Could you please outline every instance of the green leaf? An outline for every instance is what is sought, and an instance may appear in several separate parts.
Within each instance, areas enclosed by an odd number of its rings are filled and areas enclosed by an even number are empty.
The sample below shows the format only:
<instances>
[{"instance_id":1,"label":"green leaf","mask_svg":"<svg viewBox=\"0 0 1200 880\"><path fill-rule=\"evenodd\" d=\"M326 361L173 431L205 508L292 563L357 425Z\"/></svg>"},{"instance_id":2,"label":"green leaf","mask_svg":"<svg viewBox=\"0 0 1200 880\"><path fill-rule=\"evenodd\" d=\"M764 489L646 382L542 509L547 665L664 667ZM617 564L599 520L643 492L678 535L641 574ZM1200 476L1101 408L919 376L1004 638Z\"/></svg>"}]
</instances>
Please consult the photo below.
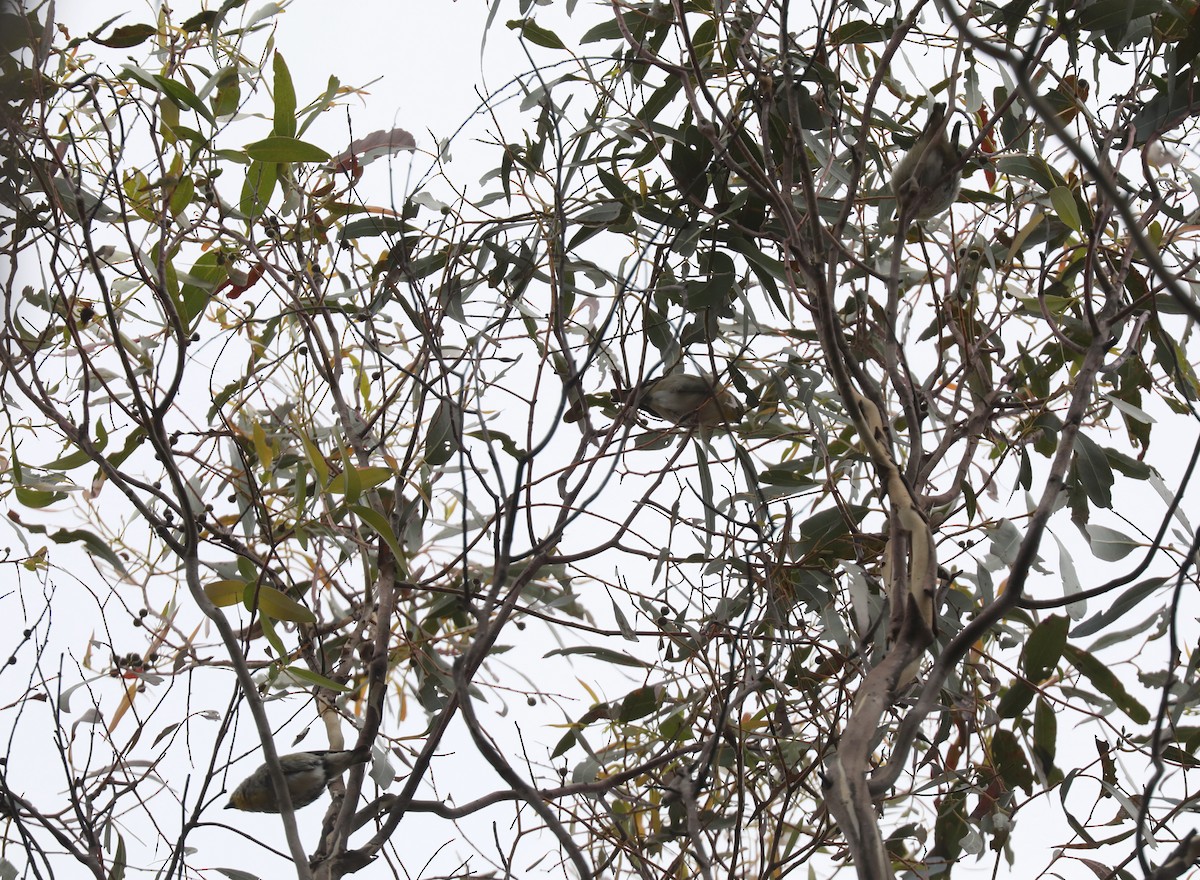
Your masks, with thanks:
<instances>
[{"instance_id":1,"label":"green leaf","mask_svg":"<svg viewBox=\"0 0 1200 880\"><path fill-rule=\"evenodd\" d=\"M329 466L318 448L303 430L297 430L306 452L307 457L317 475L319 488L323 491L328 487L330 480L330 473Z\"/></svg>"},{"instance_id":2,"label":"green leaf","mask_svg":"<svg viewBox=\"0 0 1200 880\"><path fill-rule=\"evenodd\" d=\"M1088 4L1081 11L1078 17L1079 25L1085 29L1095 31L1116 28L1123 28L1136 18L1152 15L1163 10L1163 3L1158 0L1099 0Z\"/></svg>"},{"instance_id":3,"label":"green leaf","mask_svg":"<svg viewBox=\"0 0 1200 880\"><path fill-rule=\"evenodd\" d=\"M1069 644L1064 651L1064 655L1080 673L1084 677L1102 694L1108 697L1136 723L1145 724L1151 719L1148 710L1130 695L1112 670L1090 653Z\"/></svg>"},{"instance_id":4,"label":"green leaf","mask_svg":"<svg viewBox=\"0 0 1200 880\"><path fill-rule=\"evenodd\" d=\"M577 742L577 734L573 729L566 732L556 745L552 753L551 758L557 758L571 749Z\"/></svg>"},{"instance_id":5,"label":"green leaf","mask_svg":"<svg viewBox=\"0 0 1200 880\"><path fill-rule=\"evenodd\" d=\"M190 205L194 197L195 189L193 178L189 175L184 175L171 189L168 204L169 213L173 216L179 216Z\"/></svg>"},{"instance_id":6,"label":"green leaf","mask_svg":"<svg viewBox=\"0 0 1200 880\"><path fill-rule=\"evenodd\" d=\"M723 306L729 299L732 289L727 279L719 277L715 277L702 280L689 280L685 282L686 300L686 305L689 310L696 311Z\"/></svg>"},{"instance_id":7,"label":"green leaf","mask_svg":"<svg viewBox=\"0 0 1200 880\"><path fill-rule=\"evenodd\" d=\"M124 880L127 863L126 847L123 836L118 833L116 850L111 861L111 868L108 874L107 880Z\"/></svg>"},{"instance_id":8,"label":"green leaf","mask_svg":"<svg viewBox=\"0 0 1200 880\"><path fill-rule=\"evenodd\" d=\"M1123 592L1108 608L1077 626L1071 634L1072 639L1079 639L1107 629L1110 623L1123 618L1127 612L1160 589L1167 581L1163 578L1151 578L1134 585Z\"/></svg>"},{"instance_id":9,"label":"green leaf","mask_svg":"<svg viewBox=\"0 0 1200 880\"><path fill-rule=\"evenodd\" d=\"M266 163L284 163L305 162L320 163L329 161L331 157L329 153L317 146L293 137L275 135L246 145L246 152L252 159Z\"/></svg>"},{"instance_id":10,"label":"green leaf","mask_svg":"<svg viewBox=\"0 0 1200 880\"><path fill-rule=\"evenodd\" d=\"M368 217L350 222L345 225L339 235L339 241L343 241L366 237L371 237L383 235L400 235L409 227L401 218L381 217Z\"/></svg>"},{"instance_id":11,"label":"green leaf","mask_svg":"<svg viewBox=\"0 0 1200 880\"><path fill-rule=\"evenodd\" d=\"M371 466L357 467L350 465L343 469L343 479L333 481L328 488L329 494L345 494L352 503L363 492L372 489L395 476L395 472L390 468L382 466Z\"/></svg>"},{"instance_id":12,"label":"green leaf","mask_svg":"<svg viewBox=\"0 0 1200 880\"><path fill-rule=\"evenodd\" d=\"M278 620L310 624L316 622L316 618L312 611L276 588L263 584L255 586L251 585L246 588L244 595L245 606L252 609L256 600L260 614Z\"/></svg>"},{"instance_id":13,"label":"green leaf","mask_svg":"<svg viewBox=\"0 0 1200 880\"><path fill-rule=\"evenodd\" d=\"M181 280L178 305L182 317L189 328L193 326L197 318L202 315L213 293L228 277L228 259L216 250L209 250L201 255Z\"/></svg>"},{"instance_id":14,"label":"green leaf","mask_svg":"<svg viewBox=\"0 0 1200 880\"><path fill-rule=\"evenodd\" d=\"M1066 182L1062 175L1046 163L1044 159L1036 156L1011 156L996 160L996 168L1006 175L1019 177L1034 181L1040 185L1048 192L1059 186L1065 186Z\"/></svg>"},{"instance_id":15,"label":"green leaf","mask_svg":"<svg viewBox=\"0 0 1200 880\"><path fill-rule=\"evenodd\" d=\"M47 491L30 488L19 484L13 487L15 494L21 505L33 509L41 509L66 498L66 493L57 491Z\"/></svg>"},{"instance_id":16,"label":"green leaf","mask_svg":"<svg viewBox=\"0 0 1200 880\"><path fill-rule=\"evenodd\" d=\"M1035 708L1034 719L1033 755L1043 773L1049 778L1055 774L1054 762L1057 738L1057 719L1054 709L1046 699L1039 697Z\"/></svg>"},{"instance_id":17,"label":"green leaf","mask_svg":"<svg viewBox=\"0 0 1200 880\"><path fill-rule=\"evenodd\" d=\"M207 419L211 420L224 404L227 402L244 387L247 380L245 377L239 377L221 388L213 397L213 403L206 415Z\"/></svg>"},{"instance_id":18,"label":"green leaf","mask_svg":"<svg viewBox=\"0 0 1200 880\"><path fill-rule=\"evenodd\" d=\"M372 509L362 505L350 505L348 509L369 525L386 543L398 565L403 567L406 557L396 536L391 526L383 515Z\"/></svg>"},{"instance_id":19,"label":"green leaf","mask_svg":"<svg viewBox=\"0 0 1200 880\"><path fill-rule=\"evenodd\" d=\"M82 543L92 555L99 557L109 563L115 569L123 574L128 573L123 562L110 544L91 532L83 529L60 529L49 536L57 544Z\"/></svg>"},{"instance_id":20,"label":"green leaf","mask_svg":"<svg viewBox=\"0 0 1200 880\"><path fill-rule=\"evenodd\" d=\"M618 721L626 723L641 718L654 712L661 704L661 686L647 685L630 692L622 701L618 716Z\"/></svg>"},{"instance_id":21,"label":"green leaf","mask_svg":"<svg viewBox=\"0 0 1200 880\"><path fill-rule=\"evenodd\" d=\"M146 431L141 428L134 429L127 437L123 449L109 458L109 463L114 466L119 466L146 440L147 436Z\"/></svg>"},{"instance_id":22,"label":"green leaf","mask_svg":"<svg viewBox=\"0 0 1200 880\"><path fill-rule=\"evenodd\" d=\"M301 666L292 665L285 668L284 672L318 687L343 693L348 692L352 689L346 685L337 683L306 668Z\"/></svg>"},{"instance_id":23,"label":"green leaf","mask_svg":"<svg viewBox=\"0 0 1200 880\"><path fill-rule=\"evenodd\" d=\"M161 265L166 286L166 291L171 300L183 315L182 307L181 288L177 270L173 260L178 253L178 249L172 248L168 254L164 255L160 253L160 244L156 243L151 249L151 265L157 266ZM145 366L150 366L143 353L141 357Z\"/></svg>"},{"instance_id":24,"label":"green leaf","mask_svg":"<svg viewBox=\"0 0 1200 880\"><path fill-rule=\"evenodd\" d=\"M493 445L498 444L501 450L507 455L515 459L523 457L526 453L517 446L515 440L505 432L493 429L485 431L466 432L464 436L468 436Z\"/></svg>"},{"instance_id":25,"label":"green leaf","mask_svg":"<svg viewBox=\"0 0 1200 880\"><path fill-rule=\"evenodd\" d=\"M215 870L226 876L230 880L261 880L260 876L238 869L217 867Z\"/></svg>"},{"instance_id":26,"label":"green leaf","mask_svg":"<svg viewBox=\"0 0 1200 880\"><path fill-rule=\"evenodd\" d=\"M220 13L216 10L203 10L186 19L180 26L183 31L188 33L197 32L207 27L211 29L218 20Z\"/></svg>"},{"instance_id":27,"label":"green leaf","mask_svg":"<svg viewBox=\"0 0 1200 880\"><path fill-rule=\"evenodd\" d=\"M585 44L607 40L616 40L623 39L623 34L617 21L613 20L608 20L589 29L580 39L580 44Z\"/></svg>"},{"instance_id":28,"label":"green leaf","mask_svg":"<svg viewBox=\"0 0 1200 880\"><path fill-rule=\"evenodd\" d=\"M333 105L340 92L341 86L340 80L336 77L331 75L328 79L326 90L315 101L310 103L305 109L306 115L296 134L302 135L317 118Z\"/></svg>"},{"instance_id":29,"label":"green leaf","mask_svg":"<svg viewBox=\"0 0 1200 880\"><path fill-rule=\"evenodd\" d=\"M538 25L531 19L511 20L505 24L510 29L520 31L522 37L532 43L546 48L557 49L566 49L565 45L555 33Z\"/></svg>"},{"instance_id":30,"label":"green leaf","mask_svg":"<svg viewBox=\"0 0 1200 880\"><path fill-rule=\"evenodd\" d=\"M275 629L272 619L266 615L260 615L259 620L264 636L274 651L277 657L282 659L288 655L287 650Z\"/></svg>"},{"instance_id":31,"label":"green leaf","mask_svg":"<svg viewBox=\"0 0 1200 880\"><path fill-rule=\"evenodd\" d=\"M1021 655L1022 667L1028 679L1035 684L1045 681L1056 668L1065 645L1069 624L1069 617L1056 615L1046 619L1036 626L1026 642Z\"/></svg>"},{"instance_id":32,"label":"green leaf","mask_svg":"<svg viewBox=\"0 0 1200 880\"><path fill-rule=\"evenodd\" d=\"M966 788L958 787L949 792L941 801L935 823L933 853L938 857L952 863L958 858L961 852L961 842L968 832L968 825L966 815Z\"/></svg>"},{"instance_id":33,"label":"green leaf","mask_svg":"<svg viewBox=\"0 0 1200 880\"><path fill-rule=\"evenodd\" d=\"M194 92L183 84L160 75L154 75L154 79L163 93L167 95L180 109L191 109L211 123L215 121L208 108Z\"/></svg>"},{"instance_id":34,"label":"green leaf","mask_svg":"<svg viewBox=\"0 0 1200 880\"><path fill-rule=\"evenodd\" d=\"M296 116L297 100L294 86L290 73L282 55L277 50L273 60L274 86L274 101L273 134L282 138L291 139L295 138L297 125ZM280 159L275 161L305 161Z\"/></svg>"},{"instance_id":35,"label":"green leaf","mask_svg":"<svg viewBox=\"0 0 1200 880\"><path fill-rule=\"evenodd\" d=\"M95 42L110 48L128 48L139 45L149 38L157 34L157 29L151 25L143 23L118 27L107 37L92 36L91 39Z\"/></svg>"},{"instance_id":36,"label":"green leaf","mask_svg":"<svg viewBox=\"0 0 1200 880\"><path fill-rule=\"evenodd\" d=\"M239 207L240 212L250 219L258 218L265 212L277 182L278 169L276 163L254 160L249 166L243 187Z\"/></svg>"},{"instance_id":37,"label":"green leaf","mask_svg":"<svg viewBox=\"0 0 1200 880\"><path fill-rule=\"evenodd\" d=\"M1083 232L1083 226L1074 195L1068 187L1056 186L1048 192L1051 203L1059 219L1065 223L1077 232Z\"/></svg>"},{"instance_id":38,"label":"green leaf","mask_svg":"<svg viewBox=\"0 0 1200 880\"><path fill-rule=\"evenodd\" d=\"M881 42L887 39L890 34L878 25L864 20L854 20L842 25L834 30L831 35L832 43L836 45L863 44Z\"/></svg>"},{"instance_id":39,"label":"green leaf","mask_svg":"<svg viewBox=\"0 0 1200 880\"><path fill-rule=\"evenodd\" d=\"M1031 794L1034 777L1026 756L1015 736L1010 730L998 729L993 736L991 753L992 763L1009 789L1022 788L1027 794Z\"/></svg>"},{"instance_id":40,"label":"green leaf","mask_svg":"<svg viewBox=\"0 0 1200 880\"><path fill-rule=\"evenodd\" d=\"M1104 449L1084 434L1079 432L1075 438L1073 463L1080 481L1084 488L1090 501L1097 506L1106 509L1112 509L1112 496L1111 491L1115 478Z\"/></svg>"},{"instance_id":41,"label":"green leaf","mask_svg":"<svg viewBox=\"0 0 1200 880\"><path fill-rule=\"evenodd\" d=\"M832 507L815 514L800 524L794 552L800 556L809 556L828 548L832 544L849 533L850 525L846 521L842 508ZM868 511L864 505L848 505L846 511L856 524L862 521Z\"/></svg>"},{"instance_id":42,"label":"green leaf","mask_svg":"<svg viewBox=\"0 0 1200 880\"><path fill-rule=\"evenodd\" d=\"M1120 560L1142 545L1139 542L1113 529L1103 526L1089 523L1086 528L1090 546L1094 555L1101 560L1111 562Z\"/></svg>"},{"instance_id":43,"label":"green leaf","mask_svg":"<svg viewBox=\"0 0 1200 880\"><path fill-rule=\"evenodd\" d=\"M91 463L92 459L90 455L81 449L77 449L44 466L46 471L67 471ZM97 439L91 444L97 452L101 452L106 448L109 436L100 419L97 423Z\"/></svg>"},{"instance_id":44,"label":"green leaf","mask_svg":"<svg viewBox=\"0 0 1200 880\"><path fill-rule=\"evenodd\" d=\"M997 714L1003 718L1015 718L1023 712L1036 695L1036 690L1022 679L1016 679L1006 692L1002 696L996 707Z\"/></svg>"},{"instance_id":45,"label":"green leaf","mask_svg":"<svg viewBox=\"0 0 1200 880\"><path fill-rule=\"evenodd\" d=\"M342 471L339 479L332 480L328 490L331 495L340 492L344 495L346 502L351 505L357 503L361 495L362 487L358 472L350 459L348 451L343 447L339 449L342 460Z\"/></svg>"},{"instance_id":46,"label":"green leaf","mask_svg":"<svg viewBox=\"0 0 1200 880\"><path fill-rule=\"evenodd\" d=\"M219 69L209 80L209 84L216 86L216 93L211 99L213 113L217 117L227 117L233 115L236 111L240 101L240 88L241 82L238 69L232 66Z\"/></svg>"},{"instance_id":47,"label":"green leaf","mask_svg":"<svg viewBox=\"0 0 1200 880\"><path fill-rule=\"evenodd\" d=\"M581 646L553 650L543 656L548 657L555 656L584 655L613 665L637 668L650 669L652 665L627 654L609 649L603 648Z\"/></svg>"},{"instance_id":48,"label":"green leaf","mask_svg":"<svg viewBox=\"0 0 1200 880\"><path fill-rule=\"evenodd\" d=\"M441 400L431 419L426 440L425 455L426 461L433 466L440 466L448 462L460 450L459 437L461 436L462 416L456 404L449 400Z\"/></svg>"},{"instance_id":49,"label":"green leaf","mask_svg":"<svg viewBox=\"0 0 1200 880\"><path fill-rule=\"evenodd\" d=\"M115 223L121 219L121 215L95 194L82 187L77 189L71 182L61 177L55 176L51 181L59 198L59 202L64 212L74 220L89 223L96 221L107 223Z\"/></svg>"}]
</instances>

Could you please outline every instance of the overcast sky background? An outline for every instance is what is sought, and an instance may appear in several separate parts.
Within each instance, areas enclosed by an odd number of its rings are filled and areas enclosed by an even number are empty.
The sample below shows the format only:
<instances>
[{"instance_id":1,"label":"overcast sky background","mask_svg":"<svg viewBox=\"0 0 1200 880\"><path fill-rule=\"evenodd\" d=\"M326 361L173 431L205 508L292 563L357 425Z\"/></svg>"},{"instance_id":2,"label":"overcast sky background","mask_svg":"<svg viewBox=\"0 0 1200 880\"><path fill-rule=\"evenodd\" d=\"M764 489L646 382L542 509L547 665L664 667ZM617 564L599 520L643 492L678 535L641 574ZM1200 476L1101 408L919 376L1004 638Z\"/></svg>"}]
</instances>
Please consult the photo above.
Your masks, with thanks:
<instances>
[{"instance_id":1,"label":"overcast sky background","mask_svg":"<svg viewBox=\"0 0 1200 880\"><path fill-rule=\"evenodd\" d=\"M503 4L487 40L486 53L481 51L489 5L481 0L424 0L352 0L335 4L322 0L295 0L279 18L276 44L289 63L301 104L323 92L330 73L349 86L370 83L365 101L350 98L348 111L339 109L326 113L307 138L327 148L377 130L399 126L414 134L421 150L433 151L436 139L450 137L479 107L482 95L505 84L512 75L530 67L505 19L519 17L516 0ZM208 840L200 834L194 843L215 848L213 865L234 865L266 877L276 876L278 864L250 844L234 853L228 849L229 833L214 827ZM77 37L130 6L106 0L57 0L58 19ZM401 826L400 839L412 842L414 862L406 867L415 875L423 873L422 863L446 842L444 821L427 822L418 814L409 814ZM468 139L453 146L451 172L458 182L469 186L491 167L494 148L472 146ZM1011 876L1035 876L1050 862L1050 855L1037 840L1031 815L1020 816L1021 858ZM285 846L275 816L249 816L239 825L256 837ZM462 802L464 780L478 773L479 794L498 785L490 770L464 766L463 778L452 780ZM567 34L571 32L558 8L538 8L538 21ZM154 20L153 4L137 4L117 25ZM299 814L303 838L310 840L322 812L317 807ZM1077 863L1060 863L1056 867L1065 878L1092 878L1092 874ZM403 190L409 157L402 153L392 165L398 190ZM191 0L173 5L177 22L200 8ZM489 812L481 826L464 825L467 834L491 834L489 822L499 814ZM1046 842L1064 840L1065 825L1047 825ZM562 691L572 700L583 700L576 682L562 682ZM412 158L414 175L423 175L430 162L424 155ZM550 646L530 646L524 655L532 662ZM978 876L990 876L990 859L977 867ZM454 859L443 856L442 870L452 870ZM419 718L408 722L412 734L420 730ZM1079 747L1091 748L1090 730ZM553 877L552 864L538 869ZM229 819L227 814L213 816L214 822ZM383 190L377 195L381 202L390 195ZM477 126L471 131L482 135L485 127ZM1076 556L1083 575L1084 557Z\"/></svg>"}]
</instances>

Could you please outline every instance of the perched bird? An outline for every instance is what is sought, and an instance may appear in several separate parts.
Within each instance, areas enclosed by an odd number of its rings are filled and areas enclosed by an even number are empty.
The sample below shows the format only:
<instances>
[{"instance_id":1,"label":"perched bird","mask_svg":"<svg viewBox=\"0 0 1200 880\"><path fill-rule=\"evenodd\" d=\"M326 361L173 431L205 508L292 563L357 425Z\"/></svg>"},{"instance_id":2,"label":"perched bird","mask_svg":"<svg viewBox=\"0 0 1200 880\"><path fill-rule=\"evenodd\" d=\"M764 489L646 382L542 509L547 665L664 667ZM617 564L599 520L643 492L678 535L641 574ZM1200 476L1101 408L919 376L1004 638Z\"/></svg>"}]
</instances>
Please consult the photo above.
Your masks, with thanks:
<instances>
[{"instance_id":1,"label":"perched bird","mask_svg":"<svg viewBox=\"0 0 1200 880\"><path fill-rule=\"evenodd\" d=\"M367 761L370 756L369 750L364 748L360 750L300 752L281 756L279 760L288 788L293 808L298 809L312 803L320 797L329 782L339 776L350 767ZM258 768L237 787L225 808L259 812L281 813L267 764Z\"/></svg>"},{"instance_id":2,"label":"perched bird","mask_svg":"<svg viewBox=\"0 0 1200 880\"><path fill-rule=\"evenodd\" d=\"M622 402L636 395L638 407L664 420L690 427L713 428L740 421L745 412L744 406L726 389L719 387L711 377L690 375L682 372L673 372L636 389L624 392L613 392L615 400Z\"/></svg>"},{"instance_id":3,"label":"perched bird","mask_svg":"<svg viewBox=\"0 0 1200 880\"><path fill-rule=\"evenodd\" d=\"M959 191L961 179L961 153L947 135L945 118L946 105L938 103L930 113L925 128L895 168L891 180L891 189L897 200L900 215L910 220L926 220L944 211L954 203Z\"/></svg>"}]
</instances>

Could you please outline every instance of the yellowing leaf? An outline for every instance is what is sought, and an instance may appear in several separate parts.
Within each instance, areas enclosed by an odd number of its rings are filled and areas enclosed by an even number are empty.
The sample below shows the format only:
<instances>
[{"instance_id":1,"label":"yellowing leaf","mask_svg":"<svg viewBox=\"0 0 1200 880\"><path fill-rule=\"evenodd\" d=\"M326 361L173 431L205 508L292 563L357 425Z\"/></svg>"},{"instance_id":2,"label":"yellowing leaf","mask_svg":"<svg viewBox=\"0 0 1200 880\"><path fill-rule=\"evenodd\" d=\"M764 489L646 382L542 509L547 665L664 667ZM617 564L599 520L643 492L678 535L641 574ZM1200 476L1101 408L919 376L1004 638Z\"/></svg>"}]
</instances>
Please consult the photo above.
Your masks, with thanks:
<instances>
[{"instance_id":1,"label":"yellowing leaf","mask_svg":"<svg viewBox=\"0 0 1200 880\"><path fill-rule=\"evenodd\" d=\"M246 592L246 599L248 605L254 601L256 592L259 612L274 619L303 623L314 623L316 619L314 614L307 608L282 592L270 586L260 585L256 589Z\"/></svg>"},{"instance_id":2,"label":"yellowing leaf","mask_svg":"<svg viewBox=\"0 0 1200 880\"><path fill-rule=\"evenodd\" d=\"M108 725L108 733L113 733L123 716L131 707L139 686L140 682L134 681L129 684Z\"/></svg>"},{"instance_id":3,"label":"yellowing leaf","mask_svg":"<svg viewBox=\"0 0 1200 880\"><path fill-rule=\"evenodd\" d=\"M1056 213L1061 220L1077 232L1082 232L1082 222L1074 196L1069 188L1062 186L1056 186L1048 192L1050 199Z\"/></svg>"},{"instance_id":4,"label":"yellowing leaf","mask_svg":"<svg viewBox=\"0 0 1200 880\"><path fill-rule=\"evenodd\" d=\"M252 437L255 451L264 472L269 472L273 461L274 452L260 423L255 421L252 431Z\"/></svg>"},{"instance_id":5,"label":"yellowing leaf","mask_svg":"<svg viewBox=\"0 0 1200 880\"><path fill-rule=\"evenodd\" d=\"M317 475L319 488L323 491L328 485L330 476L329 467L319 449L306 433L297 426L299 435L304 447L309 461Z\"/></svg>"},{"instance_id":6,"label":"yellowing leaf","mask_svg":"<svg viewBox=\"0 0 1200 880\"><path fill-rule=\"evenodd\" d=\"M203 589L208 598L218 607L226 607L241 602L245 594L247 585L244 581L228 579L218 581L205 585Z\"/></svg>"}]
</instances>

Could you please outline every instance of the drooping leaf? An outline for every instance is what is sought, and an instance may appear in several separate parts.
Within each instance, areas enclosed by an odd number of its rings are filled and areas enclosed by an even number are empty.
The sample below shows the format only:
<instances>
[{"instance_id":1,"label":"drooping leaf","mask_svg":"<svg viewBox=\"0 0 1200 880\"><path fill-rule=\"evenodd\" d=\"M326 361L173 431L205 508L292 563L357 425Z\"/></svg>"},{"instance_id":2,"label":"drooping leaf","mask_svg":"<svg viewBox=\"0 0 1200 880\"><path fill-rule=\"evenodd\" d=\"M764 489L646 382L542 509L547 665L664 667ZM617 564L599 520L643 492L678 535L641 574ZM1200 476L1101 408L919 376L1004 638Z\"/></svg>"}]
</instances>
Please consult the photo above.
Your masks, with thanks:
<instances>
[{"instance_id":1,"label":"drooping leaf","mask_svg":"<svg viewBox=\"0 0 1200 880\"><path fill-rule=\"evenodd\" d=\"M249 165L238 208L244 216L251 219L260 217L267 209L278 179L277 163L255 160Z\"/></svg>"},{"instance_id":2,"label":"drooping leaf","mask_svg":"<svg viewBox=\"0 0 1200 880\"><path fill-rule=\"evenodd\" d=\"M92 532L84 529L59 529L50 535L51 539L59 544L80 543L84 545L89 553L106 561L122 574L127 574L127 570L121 558L111 545Z\"/></svg>"},{"instance_id":3,"label":"drooping leaf","mask_svg":"<svg viewBox=\"0 0 1200 880\"><path fill-rule=\"evenodd\" d=\"M1104 509L1112 509L1112 489L1115 480L1111 467L1103 449L1084 433L1080 432L1075 437L1073 464L1080 481L1093 504Z\"/></svg>"},{"instance_id":4,"label":"drooping leaf","mask_svg":"<svg viewBox=\"0 0 1200 880\"><path fill-rule=\"evenodd\" d=\"M443 399L439 403L430 421L425 447L425 458L432 466L440 466L451 460L460 448L459 441L462 431L462 413L452 400Z\"/></svg>"},{"instance_id":5,"label":"drooping leaf","mask_svg":"<svg viewBox=\"0 0 1200 880\"><path fill-rule=\"evenodd\" d=\"M1079 639L1107 629L1111 623L1124 617L1126 613L1163 586L1167 582L1162 578L1150 578L1128 588L1107 608L1076 627L1070 634L1072 639Z\"/></svg>"},{"instance_id":6,"label":"drooping leaf","mask_svg":"<svg viewBox=\"0 0 1200 880\"><path fill-rule=\"evenodd\" d=\"M1141 703L1131 696L1111 668L1086 651L1068 644L1064 650L1064 655L1081 674L1085 678L1102 694L1108 697L1136 723L1145 724L1150 720L1150 713Z\"/></svg>"},{"instance_id":7,"label":"drooping leaf","mask_svg":"<svg viewBox=\"0 0 1200 880\"><path fill-rule=\"evenodd\" d=\"M1066 642L1069 621L1069 617L1056 615L1046 619L1036 626L1026 641L1021 657L1022 668L1030 681L1039 683L1047 679L1057 666Z\"/></svg>"},{"instance_id":8,"label":"drooping leaf","mask_svg":"<svg viewBox=\"0 0 1200 880\"><path fill-rule=\"evenodd\" d=\"M1034 711L1033 744L1033 755L1041 771L1048 779L1054 776L1056 769L1054 765L1057 742L1057 719L1054 707L1045 698L1039 697Z\"/></svg>"},{"instance_id":9,"label":"drooping leaf","mask_svg":"<svg viewBox=\"0 0 1200 880\"><path fill-rule=\"evenodd\" d=\"M933 855L950 863L957 859L961 852L961 842L968 829L966 810L966 787L956 787L941 800L935 824Z\"/></svg>"},{"instance_id":10,"label":"drooping leaf","mask_svg":"<svg viewBox=\"0 0 1200 880\"><path fill-rule=\"evenodd\" d=\"M189 109L194 111L205 119L210 122L214 121L211 113L205 104L190 88L179 82L160 75L155 75L154 79L162 92L166 95L181 109Z\"/></svg>"},{"instance_id":11,"label":"drooping leaf","mask_svg":"<svg viewBox=\"0 0 1200 880\"><path fill-rule=\"evenodd\" d=\"M362 505L352 505L348 508L374 529L387 545L398 565L403 566L407 558L392 527L384 516L375 510Z\"/></svg>"},{"instance_id":12,"label":"drooping leaf","mask_svg":"<svg viewBox=\"0 0 1200 880\"><path fill-rule=\"evenodd\" d=\"M189 328L193 326L206 307L214 291L228 278L229 270L227 257L216 251L209 251L200 255L189 271L181 277L179 309L182 317Z\"/></svg>"},{"instance_id":13,"label":"drooping leaf","mask_svg":"<svg viewBox=\"0 0 1200 880\"><path fill-rule=\"evenodd\" d=\"M1016 737L1011 731L1004 729L997 729L993 736L991 744L991 756L993 765L1009 789L1022 788L1027 794L1031 794L1034 781L1034 775L1025 754Z\"/></svg>"},{"instance_id":14,"label":"drooping leaf","mask_svg":"<svg viewBox=\"0 0 1200 880\"><path fill-rule=\"evenodd\" d=\"M1037 691L1022 679L1016 679L1002 696L996 707L997 714L1003 718L1015 718L1022 714L1025 709L1036 695Z\"/></svg>"}]
</instances>

